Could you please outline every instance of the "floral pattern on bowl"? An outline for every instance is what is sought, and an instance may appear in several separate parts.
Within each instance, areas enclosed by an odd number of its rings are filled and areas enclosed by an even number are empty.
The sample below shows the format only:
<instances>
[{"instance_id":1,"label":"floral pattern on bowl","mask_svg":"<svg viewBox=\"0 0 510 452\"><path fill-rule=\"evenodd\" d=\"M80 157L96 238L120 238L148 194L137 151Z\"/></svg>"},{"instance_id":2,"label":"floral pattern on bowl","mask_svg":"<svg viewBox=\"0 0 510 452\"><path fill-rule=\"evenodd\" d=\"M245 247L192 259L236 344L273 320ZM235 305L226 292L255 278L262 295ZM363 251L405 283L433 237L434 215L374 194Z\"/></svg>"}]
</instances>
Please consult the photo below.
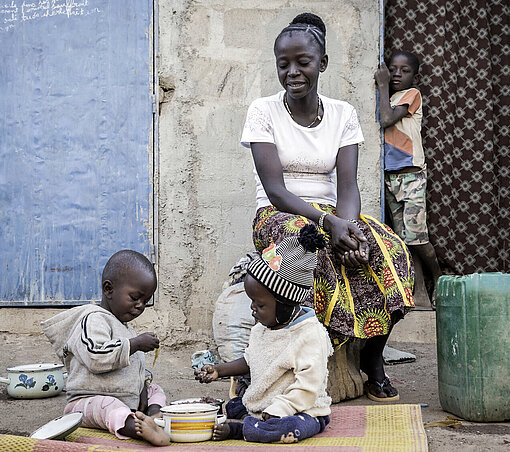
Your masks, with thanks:
<instances>
[{"instance_id":1,"label":"floral pattern on bowl","mask_svg":"<svg viewBox=\"0 0 510 452\"><path fill-rule=\"evenodd\" d=\"M19 379L21 383L19 383L14 387L24 387L25 389L29 389L34 387L36 383L33 378L28 378L28 376L24 374L20 374L19 377Z\"/></svg>"},{"instance_id":2,"label":"floral pattern on bowl","mask_svg":"<svg viewBox=\"0 0 510 452\"><path fill-rule=\"evenodd\" d=\"M53 386L55 386L54 390L58 390L58 388L54 375L47 375L46 379L48 379L42 387L42 391L47 391Z\"/></svg>"}]
</instances>

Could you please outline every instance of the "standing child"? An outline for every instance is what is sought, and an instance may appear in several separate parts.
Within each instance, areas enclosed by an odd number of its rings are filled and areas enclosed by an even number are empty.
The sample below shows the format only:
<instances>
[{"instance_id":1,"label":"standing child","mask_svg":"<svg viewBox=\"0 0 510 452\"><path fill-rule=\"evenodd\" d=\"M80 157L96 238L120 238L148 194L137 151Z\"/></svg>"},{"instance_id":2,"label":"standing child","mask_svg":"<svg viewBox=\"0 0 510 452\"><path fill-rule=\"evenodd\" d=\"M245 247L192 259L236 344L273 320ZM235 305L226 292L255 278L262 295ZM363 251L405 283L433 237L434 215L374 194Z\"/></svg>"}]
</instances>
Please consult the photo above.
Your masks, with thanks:
<instances>
[{"instance_id":1,"label":"standing child","mask_svg":"<svg viewBox=\"0 0 510 452\"><path fill-rule=\"evenodd\" d=\"M166 405L166 398L161 388L146 378L144 353L159 348L159 339L151 332L138 335L128 323L142 314L157 286L156 273L150 261L142 254L129 250L116 252L108 261L102 273L102 298L100 306L90 305L79 306L59 314L42 323L43 331L50 341L54 350L66 365L68 376L66 384L67 402L64 413L83 412L82 426L108 430L121 439L141 437L155 445L168 445L169 439L162 429L144 429L141 420L146 416L158 417L162 406Z\"/></svg>"},{"instance_id":2,"label":"standing child","mask_svg":"<svg viewBox=\"0 0 510 452\"><path fill-rule=\"evenodd\" d=\"M225 424L216 425L213 432L213 440L233 438L256 442L296 442L322 432L329 421L331 398L326 394L327 376L327 360L333 351L326 329L317 319L313 309L300 306L313 286L313 273L317 263L316 249L325 247L324 237L310 224L302 228L300 235L286 238L277 245L272 245L264 250L262 255L249 264L245 284L246 293L251 299L252 316L259 322L252 328L248 346L243 358L227 363L206 366L195 372L197 381L208 383L221 377L251 373L251 383L242 397L235 397L226 404L227 420Z\"/></svg>"},{"instance_id":3,"label":"standing child","mask_svg":"<svg viewBox=\"0 0 510 452\"><path fill-rule=\"evenodd\" d=\"M422 109L422 100L420 91L413 86L419 71L419 59L412 53L400 50L391 57L389 68L383 62L375 74L376 83L380 93L380 122L385 132L385 155L384 160L386 201L392 217L394 230L418 256L432 277L432 285L429 295L433 304L435 287L441 272L434 249L429 240L426 216L426 193L427 173L421 135Z\"/></svg>"}]
</instances>

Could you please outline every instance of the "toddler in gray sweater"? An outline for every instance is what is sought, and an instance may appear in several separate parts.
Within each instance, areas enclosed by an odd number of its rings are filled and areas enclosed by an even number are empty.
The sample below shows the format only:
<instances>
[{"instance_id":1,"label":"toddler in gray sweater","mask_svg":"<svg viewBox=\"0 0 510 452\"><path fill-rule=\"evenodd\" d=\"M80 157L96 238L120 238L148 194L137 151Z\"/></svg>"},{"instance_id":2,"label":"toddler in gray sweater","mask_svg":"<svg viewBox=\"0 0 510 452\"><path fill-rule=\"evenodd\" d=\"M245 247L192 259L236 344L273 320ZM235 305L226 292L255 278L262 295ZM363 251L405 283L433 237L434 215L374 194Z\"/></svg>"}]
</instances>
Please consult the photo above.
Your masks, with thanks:
<instances>
[{"instance_id":1,"label":"toddler in gray sweater","mask_svg":"<svg viewBox=\"0 0 510 452\"><path fill-rule=\"evenodd\" d=\"M54 350L66 366L68 373L66 385L67 401L64 413L83 412L82 426L108 430L121 439L141 437L155 445L168 445L169 439L162 429L147 429L143 420L147 417L160 417L160 407L166 405L166 398L161 388L146 378L144 353L159 348L159 341L154 333L149 332L138 335L128 323L143 313L157 286L156 274L152 263L142 254L129 250L116 252L107 262L102 275L102 299L99 306L90 304L73 308L42 322L43 331L50 341Z\"/></svg>"}]
</instances>

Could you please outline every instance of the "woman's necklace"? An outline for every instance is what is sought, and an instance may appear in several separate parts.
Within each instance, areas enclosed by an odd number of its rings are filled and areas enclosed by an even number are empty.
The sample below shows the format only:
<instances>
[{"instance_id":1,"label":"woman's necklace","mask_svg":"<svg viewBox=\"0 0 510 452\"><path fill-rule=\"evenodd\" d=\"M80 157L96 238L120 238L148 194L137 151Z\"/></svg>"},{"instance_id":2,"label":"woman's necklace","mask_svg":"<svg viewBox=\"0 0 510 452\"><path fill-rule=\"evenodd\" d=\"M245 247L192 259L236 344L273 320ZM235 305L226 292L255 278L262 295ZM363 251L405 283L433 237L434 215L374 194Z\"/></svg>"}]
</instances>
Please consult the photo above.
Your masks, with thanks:
<instances>
[{"instance_id":1,"label":"woman's necklace","mask_svg":"<svg viewBox=\"0 0 510 452\"><path fill-rule=\"evenodd\" d=\"M320 96L317 96L318 102L317 113L315 117L311 123L304 127L311 128L316 122L320 122L322 118L319 113L320 113L321 101L319 97ZM295 122L297 122L294 117L287 102L287 97L285 92L283 99L284 105L287 111L291 117L294 121Z\"/></svg>"}]
</instances>

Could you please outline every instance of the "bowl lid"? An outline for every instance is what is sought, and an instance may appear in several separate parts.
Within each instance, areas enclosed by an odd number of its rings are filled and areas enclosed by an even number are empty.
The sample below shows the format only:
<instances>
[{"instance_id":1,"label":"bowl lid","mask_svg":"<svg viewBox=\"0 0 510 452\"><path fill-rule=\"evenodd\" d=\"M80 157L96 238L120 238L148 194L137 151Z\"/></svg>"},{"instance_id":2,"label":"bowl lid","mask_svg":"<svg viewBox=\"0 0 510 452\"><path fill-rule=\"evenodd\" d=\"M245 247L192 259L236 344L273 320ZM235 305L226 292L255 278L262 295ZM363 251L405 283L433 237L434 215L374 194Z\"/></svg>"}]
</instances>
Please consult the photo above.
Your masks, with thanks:
<instances>
[{"instance_id":1,"label":"bowl lid","mask_svg":"<svg viewBox=\"0 0 510 452\"><path fill-rule=\"evenodd\" d=\"M81 424L83 413L79 412L74 412L56 418L44 425L30 435L31 438L40 439L51 439L62 438L68 435L77 428Z\"/></svg>"},{"instance_id":2,"label":"bowl lid","mask_svg":"<svg viewBox=\"0 0 510 452\"><path fill-rule=\"evenodd\" d=\"M175 414L210 413L215 413L218 411L218 407L216 406L204 403L185 403L181 404L169 405L161 408L160 410L162 413Z\"/></svg>"},{"instance_id":3,"label":"bowl lid","mask_svg":"<svg viewBox=\"0 0 510 452\"><path fill-rule=\"evenodd\" d=\"M50 363L41 363L37 364L29 364L12 367L7 368L7 372L24 372L43 371L54 370L59 369L64 367L64 364Z\"/></svg>"}]
</instances>

